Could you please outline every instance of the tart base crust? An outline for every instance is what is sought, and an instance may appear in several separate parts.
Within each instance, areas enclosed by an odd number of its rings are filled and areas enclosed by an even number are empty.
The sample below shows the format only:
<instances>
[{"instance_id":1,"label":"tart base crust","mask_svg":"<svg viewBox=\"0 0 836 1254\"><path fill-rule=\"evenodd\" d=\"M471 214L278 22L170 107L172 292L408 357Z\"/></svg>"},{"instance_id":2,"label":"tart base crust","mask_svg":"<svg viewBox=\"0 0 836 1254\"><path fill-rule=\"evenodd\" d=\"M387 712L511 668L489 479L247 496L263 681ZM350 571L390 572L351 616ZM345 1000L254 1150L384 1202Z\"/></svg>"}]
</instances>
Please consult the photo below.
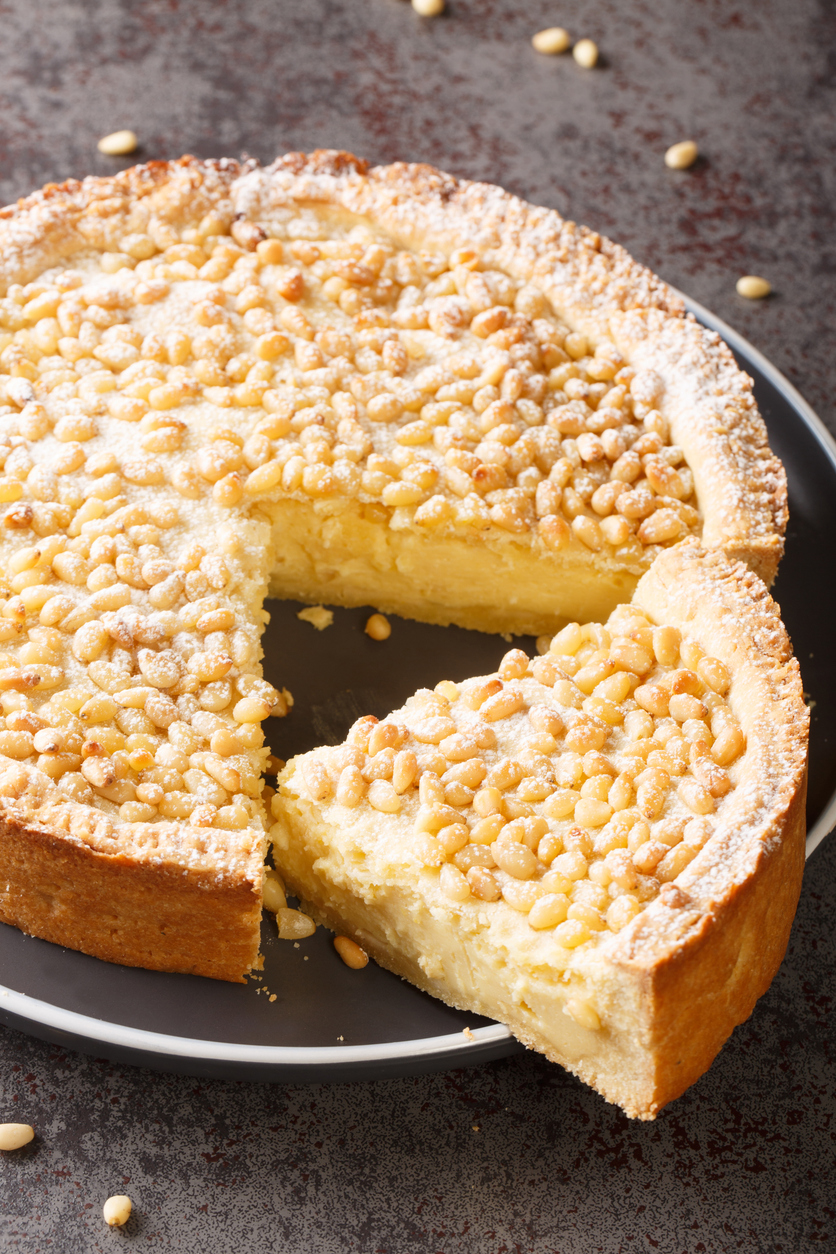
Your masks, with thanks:
<instances>
[{"instance_id":1,"label":"tart base crust","mask_svg":"<svg viewBox=\"0 0 836 1254\"><path fill-rule=\"evenodd\" d=\"M154 970L195 974L241 983L252 969L259 967L262 874L266 840L252 840L253 831L212 834L240 839L216 842L208 857L194 846L195 829L173 823L156 825L152 843L139 825L121 825L118 841L114 836L115 825L89 807L68 802L40 773L15 763L0 772L0 795L5 803L0 824L0 865L4 884L0 900L0 920L30 934L111 962Z\"/></svg>"}]
</instances>

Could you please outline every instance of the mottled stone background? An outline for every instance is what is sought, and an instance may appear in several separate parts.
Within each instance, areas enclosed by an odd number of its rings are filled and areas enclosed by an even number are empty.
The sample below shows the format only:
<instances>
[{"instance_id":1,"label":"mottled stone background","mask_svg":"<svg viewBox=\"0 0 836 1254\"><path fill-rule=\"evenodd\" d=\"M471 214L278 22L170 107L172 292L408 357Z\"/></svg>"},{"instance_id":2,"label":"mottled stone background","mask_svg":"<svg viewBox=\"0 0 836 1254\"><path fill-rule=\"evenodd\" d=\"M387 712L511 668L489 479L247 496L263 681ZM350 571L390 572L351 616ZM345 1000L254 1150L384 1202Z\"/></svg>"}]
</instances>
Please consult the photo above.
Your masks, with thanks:
<instances>
[{"instance_id":1,"label":"mottled stone background","mask_svg":"<svg viewBox=\"0 0 836 1254\"><path fill-rule=\"evenodd\" d=\"M341 145L375 160L425 159L471 177L485 177L610 234L663 276L737 327L795 383L835 430L833 353L836 189L836 12L830 0L560 0L452 0L445 18L423 22L403 0L76 0L0 0L0 200L8 201L41 184L128 164L99 157L94 144L102 133L128 125L142 137L141 158L251 154L265 161L283 150ZM161 1076L76 1055L0 1029L0 1117L34 1123L38 1140L0 1163L0 1250L72 1253L113 1249L119 1241L190 1254L278 1251L288 1254L498 1254L612 1251L801 1251L836 1248L833 1067L836 840L811 860L788 957L772 988L705 1077L653 1124L632 1123L560 1070L531 1055L433 1077L351 1085L288 1088ZM556 22L599 41L603 62L591 73L566 58L539 58L528 45L533 31ZM672 173L661 162L666 146L686 136L698 139L704 156L690 172ZM99 1209L109 1192L131 1194L136 1214L122 1233L106 1230ZM776 293L768 302L748 303L735 296L734 280L745 271L769 276Z\"/></svg>"}]
</instances>

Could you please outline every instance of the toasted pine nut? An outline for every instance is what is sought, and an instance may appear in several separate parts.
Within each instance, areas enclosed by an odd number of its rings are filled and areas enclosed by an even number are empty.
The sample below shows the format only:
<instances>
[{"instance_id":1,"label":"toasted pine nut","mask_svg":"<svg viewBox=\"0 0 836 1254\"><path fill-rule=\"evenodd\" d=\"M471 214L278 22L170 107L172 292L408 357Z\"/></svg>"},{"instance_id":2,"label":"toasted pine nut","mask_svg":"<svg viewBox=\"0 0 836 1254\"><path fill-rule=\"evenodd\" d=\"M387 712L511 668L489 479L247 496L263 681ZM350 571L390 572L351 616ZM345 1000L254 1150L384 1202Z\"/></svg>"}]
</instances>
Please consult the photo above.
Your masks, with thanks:
<instances>
[{"instance_id":1,"label":"toasted pine nut","mask_svg":"<svg viewBox=\"0 0 836 1254\"><path fill-rule=\"evenodd\" d=\"M263 889L263 900L265 909L273 913L286 908L287 904L284 885L278 873L268 867L264 872Z\"/></svg>"},{"instance_id":2,"label":"toasted pine nut","mask_svg":"<svg viewBox=\"0 0 836 1254\"><path fill-rule=\"evenodd\" d=\"M391 625L388 619L382 614L376 613L369 617L365 625L364 629L367 635L372 639L378 641L382 641L389 638L391 634Z\"/></svg>"},{"instance_id":3,"label":"toasted pine nut","mask_svg":"<svg viewBox=\"0 0 836 1254\"><path fill-rule=\"evenodd\" d=\"M559 54L567 51L571 43L571 38L568 31L560 27L551 27L540 31L532 37L532 46L538 53L550 55Z\"/></svg>"},{"instance_id":4,"label":"toasted pine nut","mask_svg":"<svg viewBox=\"0 0 836 1254\"><path fill-rule=\"evenodd\" d=\"M105 155L114 156L130 155L138 148L138 140L136 134L130 130L122 130L110 133L99 140L97 144L98 151Z\"/></svg>"},{"instance_id":5,"label":"toasted pine nut","mask_svg":"<svg viewBox=\"0 0 836 1254\"><path fill-rule=\"evenodd\" d=\"M592 39L585 38L577 42L572 49L572 55L578 65L584 68L592 68L597 64L599 55L598 47Z\"/></svg>"},{"instance_id":6,"label":"toasted pine nut","mask_svg":"<svg viewBox=\"0 0 836 1254\"><path fill-rule=\"evenodd\" d=\"M0 1124L0 1151L12 1151L20 1148L32 1141L35 1135L34 1130L30 1125L15 1123Z\"/></svg>"},{"instance_id":7,"label":"toasted pine nut","mask_svg":"<svg viewBox=\"0 0 836 1254\"><path fill-rule=\"evenodd\" d=\"M671 169L681 170L690 167L697 159L699 152L697 144L692 139L676 143L668 148L665 154L664 159L666 166Z\"/></svg>"},{"instance_id":8,"label":"toasted pine nut","mask_svg":"<svg viewBox=\"0 0 836 1254\"><path fill-rule=\"evenodd\" d=\"M752 275L747 275L739 278L736 284L736 290L739 295L748 299L761 299L769 296L772 290L771 285L767 279Z\"/></svg>"},{"instance_id":9,"label":"toasted pine nut","mask_svg":"<svg viewBox=\"0 0 836 1254\"><path fill-rule=\"evenodd\" d=\"M132 1211L132 1201L127 1195L115 1195L107 1199L103 1207L103 1216L107 1224L114 1227L120 1227L127 1223Z\"/></svg>"},{"instance_id":10,"label":"toasted pine nut","mask_svg":"<svg viewBox=\"0 0 836 1254\"><path fill-rule=\"evenodd\" d=\"M368 956L358 944L347 936L341 935L334 938L334 947L344 963L350 968L357 970L364 968L368 963Z\"/></svg>"},{"instance_id":11,"label":"toasted pine nut","mask_svg":"<svg viewBox=\"0 0 836 1254\"><path fill-rule=\"evenodd\" d=\"M285 940L300 940L312 935L317 928L312 918L297 910L286 908L280 908L276 913L279 938Z\"/></svg>"}]
</instances>

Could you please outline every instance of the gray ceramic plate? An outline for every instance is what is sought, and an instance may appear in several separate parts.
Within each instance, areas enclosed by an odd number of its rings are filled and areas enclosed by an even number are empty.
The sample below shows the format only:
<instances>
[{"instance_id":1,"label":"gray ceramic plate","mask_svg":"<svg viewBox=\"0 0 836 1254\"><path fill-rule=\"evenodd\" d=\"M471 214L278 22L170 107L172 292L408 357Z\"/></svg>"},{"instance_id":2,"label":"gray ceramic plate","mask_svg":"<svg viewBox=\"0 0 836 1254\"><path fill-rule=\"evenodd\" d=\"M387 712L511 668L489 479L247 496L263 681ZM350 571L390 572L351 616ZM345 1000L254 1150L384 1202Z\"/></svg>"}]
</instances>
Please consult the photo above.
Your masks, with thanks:
<instances>
[{"instance_id":1,"label":"gray ceramic plate","mask_svg":"<svg viewBox=\"0 0 836 1254\"><path fill-rule=\"evenodd\" d=\"M372 964L359 973L344 967L323 928L297 947L276 939L274 925L266 922L262 941L266 962L262 980L243 986L114 966L0 926L0 1021L41 1038L116 1060L198 1075L291 1082L376 1078L470 1065L520 1049L505 1027L448 1008ZM836 822L836 681L828 661L836 599L829 561L836 535L836 445L799 393L750 345L706 310L689 302L700 320L723 335L754 382L773 448L788 468L791 514L786 553L774 591L796 648L812 706L808 856ZM322 634L296 619L297 604L275 602L265 644L267 677L292 689L297 703L290 718L271 727L274 751L283 758L321 743L338 743L360 713L386 714L418 687L493 669L508 645L497 637L394 619L391 641L373 644L362 631L369 610L336 610L334 625ZM533 653L533 640L516 642Z\"/></svg>"}]
</instances>

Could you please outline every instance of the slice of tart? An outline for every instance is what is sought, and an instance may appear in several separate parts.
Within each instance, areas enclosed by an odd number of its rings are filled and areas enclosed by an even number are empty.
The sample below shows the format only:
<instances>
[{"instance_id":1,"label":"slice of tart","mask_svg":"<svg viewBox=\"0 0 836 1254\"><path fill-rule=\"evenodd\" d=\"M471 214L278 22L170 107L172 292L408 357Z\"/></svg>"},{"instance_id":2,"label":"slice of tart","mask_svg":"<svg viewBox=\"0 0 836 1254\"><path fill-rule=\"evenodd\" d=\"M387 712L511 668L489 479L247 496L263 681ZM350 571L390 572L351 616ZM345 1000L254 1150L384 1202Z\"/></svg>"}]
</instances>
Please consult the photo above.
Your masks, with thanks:
<instances>
[{"instance_id":1,"label":"slice of tart","mask_svg":"<svg viewBox=\"0 0 836 1254\"><path fill-rule=\"evenodd\" d=\"M723 344L685 315L679 298L609 241L487 185L467 184L423 166L369 167L344 153L286 156L266 170L225 161L154 163L112 177L48 187L0 213L0 796L0 918L41 936L122 962L240 979L257 960L265 818L259 780L267 755L260 721L288 709L288 697L260 679L259 638L266 591L317 602L375 605L422 619L499 631L553 631L564 619L602 617L629 595L655 555L689 534L773 577L787 517L785 484L744 376Z\"/></svg>"},{"instance_id":2,"label":"slice of tart","mask_svg":"<svg viewBox=\"0 0 836 1254\"><path fill-rule=\"evenodd\" d=\"M778 610L760 580L744 567L687 541L657 558L630 603L618 607L605 624L569 625L555 636L547 653L532 660L518 649L506 654L498 673L419 692L384 721L361 718L341 747L318 749L289 762L273 800L275 861L316 919L356 939L379 963L449 1003L505 1022L520 1040L566 1066L633 1117L651 1118L706 1070L736 1024L748 1017L782 960L799 894L804 857L807 716L799 675Z\"/></svg>"}]
</instances>

